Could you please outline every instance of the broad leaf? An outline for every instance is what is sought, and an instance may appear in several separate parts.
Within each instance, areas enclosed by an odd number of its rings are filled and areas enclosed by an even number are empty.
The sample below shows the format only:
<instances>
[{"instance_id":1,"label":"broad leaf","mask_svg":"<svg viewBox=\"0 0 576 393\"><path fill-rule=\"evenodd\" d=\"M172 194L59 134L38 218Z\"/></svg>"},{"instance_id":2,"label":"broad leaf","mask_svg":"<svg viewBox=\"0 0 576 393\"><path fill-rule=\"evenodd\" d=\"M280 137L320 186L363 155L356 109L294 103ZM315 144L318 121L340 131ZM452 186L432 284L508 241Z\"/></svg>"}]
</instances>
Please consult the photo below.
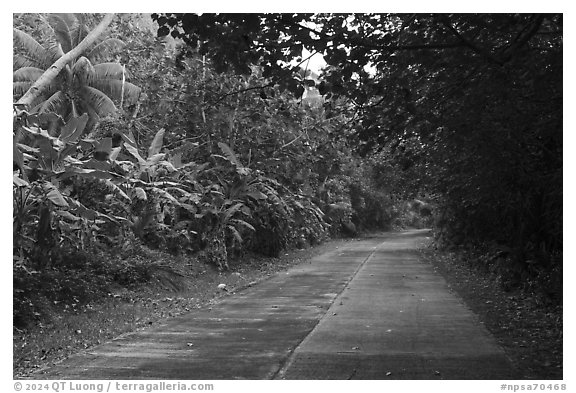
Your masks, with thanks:
<instances>
[{"instance_id":1,"label":"broad leaf","mask_svg":"<svg viewBox=\"0 0 576 393\"><path fill-rule=\"evenodd\" d=\"M28 153L35 154L39 153L39 149L31 147L31 146L21 143L17 143L19 144L15 144L18 146L19 150L23 151L24 153Z\"/></svg>"},{"instance_id":2,"label":"broad leaf","mask_svg":"<svg viewBox=\"0 0 576 393\"><path fill-rule=\"evenodd\" d=\"M74 206L72 210L81 217L87 220L92 221L96 219L98 215L97 212L84 206L81 202L74 201Z\"/></svg>"},{"instance_id":3,"label":"broad leaf","mask_svg":"<svg viewBox=\"0 0 576 393\"><path fill-rule=\"evenodd\" d=\"M104 171L110 171L112 166L110 162L106 161L102 161L92 158L89 160L84 162L82 166L83 168L88 169L94 169Z\"/></svg>"},{"instance_id":4,"label":"broad leaf","mask_svg":"<svg viewBox=\"0 0 576 393\"><path fill-rule=\"evenodd\" d=\"M110 180L103 180L104 184L110 189L114 192L118 194L127 200L131 202L131 198L119 187Z\"/></svg>"},{"instance_id":5,"label":"broad leaf","mask_svg":"<svg viewBox=\"0 0 576 393\"><path fill-rule=\"evenodd\" d=\"M77 151L77 145L68 145L65 147L59 153L57 163L59 164L68 157L68 156Z\"/></svg>"},{"instance_id":6,"label":"broad leaf","mask_svg":"<svg viewBox=\"0 0 576 393\"><path fill-rule=\"evenodd\" d=\"M191 195L191 193L179 187L175 186L170 186L172 187L166 187L166 190L169 191L174 191L178 192L182 195L186 197L190 197ZM177 182L176 184L178 185Z\"/></svg>"},{"instance_id":7,"label":"broad leaf","mask_svg":"<svg viewBox=\"0 0 576 393\"><path fill-rule=\"evenodd\" d=\"M119 155L119 154L121 151L122 147L120 146L119 146L115 148L112 148L109 158L111 159L109 160L115 161Z\"/></svg>"},{"instance_id":8,"label":"broad leaf","mask_svg":"<svg viewBox=\"0 0 576 393\"><path fill-rule=\"evenodd\" d=\"M161 165L169 171L170 173L175 172L177 171L176 167L170 162L165 160L158 163Z\"/></svg>"},{"instance_id":9,"label":"broad leaf","mask_svg":"<svg viewBox=\"0 0 576 393\"><path fill-rule=\"evenodd\" d=\"M138 160L139 164L143 166L146 165L146 160L143 159L140 155L137 148L134 146L128 143L124 144L124 146L129 153Z\"/></svg>"},{"instance_id":10,"label":"broad leaf","mask_svg":"<svg viewBox=\"0 0 576 393\"><path fill-rule=\"evenodd\" d=\"M58 151L54 149L50 138L46 137L42 135L36 135L36 142L39 147L40 151L40 155L38 158L42 165L44 169L52 171L55 163L58 158Z\"/></svg>"},{"instance_id":11,"label":"broad leaf","mask_svg":"<svg viewBox=\"0 0 576 393\"><path fill-rule=\"evenodd\" d=\"M106 220L111 222L118 223L116 216L108 215L97 211L96 214L97 212L98 217L106 219Z\"/></svg>"},{"instance_id":12,"label":"broad leaf","mask_svg":"<svg viewBox=\"0 0 576 393\"><path fill-rule=\"evenodd\" d=\"M13 185L15 185L17 187L27 187L31 185L26 181L22 179L18 176L17 175L13 175Z\"/></svg>"},{"instance_id":13,"label":"broad leaf","mask_svg":"<svg viewBox=\"0 0 576 393\"><path fill-rule=\"evenodd\" d=\"M165 155L165 153L159 153L152 156L149 156L146 162L146 166L149 167L154 165L164 159Z\"/></svg>"},{"instance_id":14,"label":"broad leaf","mask_svg":"<svg viewBox=\"0 0 576 393\"><path fill-rule=\"evenodd\" d=\"M173 187L168 187L165 189L174 189L179 190L181 189L175 187L181 186L181 184L177 182L167 181L155 181L157 182L152 182L151 184L157 187L167 186L171 186Z\"/></svg>"},{"instance_id":15,"label":"broad leaf","mask_svg":"<svg viewBox=\"0 0 576 393\"><path fill-rule=\"evenodd\" d=\"M22 176L25 180L27 180L26 171L25 173L24 166L24 158L23 154L14 142L13 144L13 163L15 163L19 169Z\"/></svg>"},{"instance_id":16,"label":"broad leaf","mask_svg":"<svg viewBox=\"0 0 576 393\"><path fill-rule=\"evenodd\" d=\"M263 193L259 191L253 191L251 192L246 193L246 196L250 197L256 200L264 200L269 198Z\"/></svg>"},{"instance_id":17,"label":"broad leaf","mask_svg":"<svg viewBox=\"0 0 576 393\"><path fill-rule=\"evenodd\" d=\"M135 147L136 147L136 143L135 138L133 134L132 130L130 130L127 135L124 133L121 134L122 138L124 141L125 142Z\"/></svg>"},{"instance_id":18,"label":"broad leaf","mask_svg":"<svg viewBox=\"0 0 576 393\"><path fill-rule=\"evenodd\" d=\"M61 130L60 139L66 142L76 142L81 135L87 123L88 119L88 115L86 113L79 117L73 117Z\"/></svg>"},{"instance_id":19,"label":"broad leaf","mask_svg":"<svg viewBox=\"0 0 576 393\"><path fill-rule=\"evenodd\" d=\"M68 211L57 210L55 213L56 214L71 221L77 221L81 218L72 214Z\"/></svg>"},{"instance_id":20,"label":"broad leaf","mask_svg":"<svg viewBox=\"0 0 576 393\"><path fill-rule=\"evenodd\" d=\"M50 189L49 190L46 195L47 199L51 201L54 205L61 207L69 207L69 205L66 201L64 197L57 188L56 188L51 184L47 182L44 184L44 188Z\"/></svg>"},{"instance_id":21,"label":"broad leaf","mask_svg":"<svg viewBox=\"0 0 576 393\"><path fill-rule=\"evenodd\" d=\"M149 158L159 153L162 147L163 143L163 139L165 131L165 129L161 128L156 134L149 148L148 154L148 158Z\"/></svg>"},{"instance_id":22,"label":"broad leaf","mask_svg":"<svg viewBox=\"0 0 576 393\"><path fill-rule=\"evenodd\" d=\"M158 193L159 195L160 196L166 199L167 199L176 205L180 206L180 202L169 193L167 191L160 189L156 188L155 190L154 188L154 192Z\"/></svg>"},{"instance_id":23,"label":"broad leaf","mask_svg":"<svg viewBox=\"0 0 576 393\"><path fill-rule=\"evenodd\" d=\"M146 201L147 200L147 196L145 190L140 187L135 187L134 190L135 195L138 199Z\"/></svg>"},{"instance_id":24,"label":"broad leaf","mask_svg":"<svg viewBox=\"0 0 576 393\"><path fill-rule=\"evenodd\" d=\"M74 167L65 168L67 169L56 177L61 180L74 176L77 176L85 178L104 179L110 179L115 178L113 174L109 172L95 169L89 169Z\"/></svg>"},{"instance_id":25,"label":"broad leaf","mask_svg":"<svg viewBox=\"0 0 576 393\"><path fill-rule=\"evenodd\" d=\"M181 168L183 165L181 159L182 161L182 152L179 152L175 154L172 154L169 158L174 168Z\"/></svg>"}]
</instances>

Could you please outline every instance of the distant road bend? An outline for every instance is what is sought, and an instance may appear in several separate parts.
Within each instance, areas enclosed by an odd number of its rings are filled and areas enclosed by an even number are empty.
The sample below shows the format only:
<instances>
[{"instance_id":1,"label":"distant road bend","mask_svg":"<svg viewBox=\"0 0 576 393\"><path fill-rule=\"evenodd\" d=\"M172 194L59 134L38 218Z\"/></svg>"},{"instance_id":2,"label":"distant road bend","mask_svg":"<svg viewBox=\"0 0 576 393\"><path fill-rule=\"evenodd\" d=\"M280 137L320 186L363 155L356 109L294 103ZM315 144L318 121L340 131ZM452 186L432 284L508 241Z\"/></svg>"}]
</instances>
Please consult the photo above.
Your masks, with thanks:
<instances>
[{"instance_id":1,"label":"distant road bend","mask_svg":"<svg viewBox=\"0 0 576 393\"><path fill-rule=\"evenodd\" d=\"M62 379L177 379L182 380L255 379L515 379L520 378L501 348L462 301L449 291L445 280L419 259L417 251L429 235L428 230L407 230L354 241L313 259L310 264L302 264L223 300L209 308L201 309L169 320L157 327L124 335L112 341L75 355L55 366L35 374L31 378Z\"/></svg>"}]
</instances>

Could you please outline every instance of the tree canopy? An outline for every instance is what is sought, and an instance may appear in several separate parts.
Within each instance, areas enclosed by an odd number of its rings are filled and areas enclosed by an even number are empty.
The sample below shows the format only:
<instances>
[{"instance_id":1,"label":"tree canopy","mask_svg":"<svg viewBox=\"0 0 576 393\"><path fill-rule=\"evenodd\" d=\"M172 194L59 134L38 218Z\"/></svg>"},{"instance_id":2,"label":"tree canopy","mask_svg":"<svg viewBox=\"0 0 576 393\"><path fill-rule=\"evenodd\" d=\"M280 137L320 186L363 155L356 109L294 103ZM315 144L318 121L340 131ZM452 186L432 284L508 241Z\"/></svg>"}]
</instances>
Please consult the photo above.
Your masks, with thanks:
<instances>
[{"instance_id":1,"label":"tree canopy","mask_svg":"<svg viewBox=\"0 0 576 393\"><path fill-rule=\"evenodd\" d=\"M322 54L328 65L322 74L318 88L326 100L325 107L328 112L338 96L345 98L353 112L350 123L357 151L364 154L388 148L406 170L413 168L418 190L433 193L443 207L442 224L457 239L492 240L514 246L517 250L561 250L562 98L562 14L188 14L154 14L159 26L158 34L182 38L190 48L212 57L219 72L232 69L240 73L250 73L249 64L257 65L280 86L300 96L304 88L303 82L294 76L298 66L289 62L302 60L302 49ZM519 260L527 259L522 251Z\"/></svg>"}]
</instances>

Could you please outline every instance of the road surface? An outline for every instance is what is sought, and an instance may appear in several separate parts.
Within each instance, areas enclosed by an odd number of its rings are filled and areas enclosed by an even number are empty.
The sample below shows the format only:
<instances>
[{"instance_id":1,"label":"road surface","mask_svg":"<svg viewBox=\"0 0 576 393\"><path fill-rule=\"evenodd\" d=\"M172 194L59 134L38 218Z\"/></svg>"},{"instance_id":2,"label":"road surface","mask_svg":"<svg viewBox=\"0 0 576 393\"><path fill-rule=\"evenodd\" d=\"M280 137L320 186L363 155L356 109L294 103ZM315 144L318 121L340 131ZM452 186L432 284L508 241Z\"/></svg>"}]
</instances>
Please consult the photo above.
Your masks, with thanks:
<instances>
[{"instance_id":1,"label":"road surface","mask_svg":"<svg viewBox=\"0 0 576 393\"><path fill-rule=\"evenodd\" d=\"M35 374L32 379L176 379L180 380L259 379L513 379L521 378L495 340L460 299L449 290L443 278L418 257L417 249L424 243L430 232L423 230L411 230L353 241L236 294L213 305L170 320L156 327L124 335L110 342L75 355L55 366Z\"/></svg>"}]
</instances>

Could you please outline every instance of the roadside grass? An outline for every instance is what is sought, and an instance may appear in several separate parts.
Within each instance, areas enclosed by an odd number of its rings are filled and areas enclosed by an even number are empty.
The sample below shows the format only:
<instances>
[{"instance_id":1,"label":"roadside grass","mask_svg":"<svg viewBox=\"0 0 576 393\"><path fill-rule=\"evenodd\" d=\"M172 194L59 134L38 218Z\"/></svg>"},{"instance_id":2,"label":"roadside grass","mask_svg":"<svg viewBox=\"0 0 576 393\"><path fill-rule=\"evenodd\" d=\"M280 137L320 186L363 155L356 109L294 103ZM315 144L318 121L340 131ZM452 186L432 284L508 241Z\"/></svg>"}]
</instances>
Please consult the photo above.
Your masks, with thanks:
<instances>
[{"instance_id":1,"label":"roadside grass","mask_svg":"<svg viewBox=\"0 0 576 393\"><path fill-rule=\"evenodd\" d=\"M516 366L524 375L524 379L563 379L563 310L562 303L548 301L539 294L531 293L519 289L507 290L501 284L500 277L480 267L462 253L436 250L430 247L422 250L421 254L425 261L431 264L446 280L451 290L461 297L468 307L477 314L480 320L493 335Z\"/></svg>"},{"instance_id":2,"label":"roadside grass","mask_svg":"<svg viewBox=\"0 0 576 393\"><path fill-rule=\"evenodd\" d=\"M41 313L35 312L33 321L28 321L25 327L13 327L13 378L32 378L35 371L53 365L79 351L87 349L129 332L145 329L173 317L204 307L224 296L229 296L290 267L307 262L312 258L352 240L346 239L335 239L307 249L284 251L279 258L264 257L248 254L229 262L230 270L221 272L214 266L201 262L196 258L172 255L147 249L141 249L133 255L108 256L110 260L101 263L106 266L123 264L120 275L116 274L116 281L108 281L85 301L72 296L66 299L51 293L37 292L33 300L37 308L41 305ZM226 284L226 290L219 289L218 284ZM90 285L89 281L79 281L83 285ZM107 257L99 254L98 259Z\"/></svg>"}]
</instances>

